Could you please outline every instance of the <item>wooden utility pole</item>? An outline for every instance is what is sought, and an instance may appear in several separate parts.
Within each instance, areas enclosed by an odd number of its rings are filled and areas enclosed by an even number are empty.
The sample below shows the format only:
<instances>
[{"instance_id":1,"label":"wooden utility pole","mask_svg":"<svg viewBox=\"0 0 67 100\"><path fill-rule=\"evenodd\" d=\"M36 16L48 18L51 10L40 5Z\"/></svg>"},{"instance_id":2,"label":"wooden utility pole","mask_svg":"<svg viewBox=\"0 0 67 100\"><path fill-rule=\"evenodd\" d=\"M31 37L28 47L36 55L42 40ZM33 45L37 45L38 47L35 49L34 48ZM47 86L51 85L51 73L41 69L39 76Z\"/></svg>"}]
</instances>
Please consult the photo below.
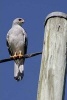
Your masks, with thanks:
<instances>
[{"instance_id":1,"label":"wooden utility pole","mask_svg":"<svg viewBox=\"0 0 67 100\"><path fill-rule=\"evenodd\" d=\"M45 28L43 48L42 58L40 72L38 86L37 100L64 100L64 90L65 78L66 62L66 50L67 34L67 15L61 12L52 12L54 13L50 13L47 17L45 21Z\"/></svg>"}]
</instances>

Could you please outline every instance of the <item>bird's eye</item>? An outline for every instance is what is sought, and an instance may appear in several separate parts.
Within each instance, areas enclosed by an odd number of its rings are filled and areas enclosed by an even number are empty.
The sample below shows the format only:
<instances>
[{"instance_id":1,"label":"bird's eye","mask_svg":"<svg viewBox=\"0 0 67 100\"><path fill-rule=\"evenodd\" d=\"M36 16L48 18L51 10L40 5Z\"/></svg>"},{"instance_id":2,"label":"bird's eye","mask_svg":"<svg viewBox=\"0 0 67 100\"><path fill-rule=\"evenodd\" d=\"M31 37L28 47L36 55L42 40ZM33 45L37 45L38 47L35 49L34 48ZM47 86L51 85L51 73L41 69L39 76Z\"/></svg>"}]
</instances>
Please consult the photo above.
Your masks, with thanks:
<instances>
[{"instance_id":1,"label":"bird's eye","mask_svg":"<svg viewBox=\"0 0 67 100\"><path fill-rule=\"evenodd\" d=\"M20 22L22 19L19 19Z\"/></svg>"}]
</instances>

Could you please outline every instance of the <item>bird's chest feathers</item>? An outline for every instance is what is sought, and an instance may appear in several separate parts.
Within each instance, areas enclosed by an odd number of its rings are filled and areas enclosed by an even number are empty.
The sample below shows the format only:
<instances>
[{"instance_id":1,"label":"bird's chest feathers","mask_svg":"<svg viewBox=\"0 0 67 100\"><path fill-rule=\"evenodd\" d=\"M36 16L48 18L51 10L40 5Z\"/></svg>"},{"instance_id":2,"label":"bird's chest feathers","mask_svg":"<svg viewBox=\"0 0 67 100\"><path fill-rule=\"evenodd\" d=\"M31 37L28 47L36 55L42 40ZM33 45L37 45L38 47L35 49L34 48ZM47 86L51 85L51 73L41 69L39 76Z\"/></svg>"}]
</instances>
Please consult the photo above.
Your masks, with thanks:
<instances>
[{"instance_id":1,"label":"bird's chest feathers","mask_svg":"<svg viewBox=\"0 0 67 100\"><path fill-rule=\"evenodd\" d=\"M23 47L25 42L24 34L22 30L17 28L11 33L10 39L11 45L16 48L21 47Z\"/></svg>"}]
</instances>

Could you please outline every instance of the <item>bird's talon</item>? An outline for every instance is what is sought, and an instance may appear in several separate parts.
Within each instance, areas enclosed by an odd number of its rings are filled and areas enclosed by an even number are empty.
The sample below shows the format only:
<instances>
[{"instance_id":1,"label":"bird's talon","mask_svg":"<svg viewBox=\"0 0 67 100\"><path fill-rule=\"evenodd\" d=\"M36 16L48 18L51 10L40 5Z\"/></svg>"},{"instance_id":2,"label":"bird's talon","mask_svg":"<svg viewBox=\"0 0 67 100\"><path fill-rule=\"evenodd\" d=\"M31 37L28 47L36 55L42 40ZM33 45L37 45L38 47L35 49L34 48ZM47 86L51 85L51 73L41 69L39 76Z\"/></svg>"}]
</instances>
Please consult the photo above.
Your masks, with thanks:
<instances>
[{"instance_id":1,"label":"bird's talon","mask_svg":"<svg viewBox=\"0 0 67 100\"><path fill-rule=\"evenodd\" d=\"M21 58L23 56L21 51L19 51L19 58Z\"/></svg>"},{"instance_id":2,"label":"bird's talon","mask_svg":"<svg viewBox=\"0 0 67 100\"><path fill-rule=\"evenodd\" d=\"M23 55L21 54L19 54L19 58L23 57Z\"/></svg>"},{"instance_id":3,"label":"bird's talon","mask_svg":"<svg viewBox=\"0 0 67 100\"><path fill-rule=\"evenodd\" d=\"M9 56L14 59L18 56L16 52L15 53L13 56Z\"/></svg>"}]
</instances>

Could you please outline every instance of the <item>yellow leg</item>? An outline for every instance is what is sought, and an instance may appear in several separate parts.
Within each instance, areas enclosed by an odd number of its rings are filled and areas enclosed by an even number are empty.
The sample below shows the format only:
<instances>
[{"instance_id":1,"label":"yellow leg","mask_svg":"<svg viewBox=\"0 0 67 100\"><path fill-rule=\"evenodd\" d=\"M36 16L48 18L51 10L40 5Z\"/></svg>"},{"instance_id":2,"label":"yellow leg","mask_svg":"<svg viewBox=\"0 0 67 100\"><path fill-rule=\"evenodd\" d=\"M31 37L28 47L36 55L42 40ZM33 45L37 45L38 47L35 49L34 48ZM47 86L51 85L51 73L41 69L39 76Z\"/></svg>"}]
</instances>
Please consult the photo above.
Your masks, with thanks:
<instances>
[{"instance_id":1,"label":"yellow leg","mask_svg":"<svg viewBox=\"0 0 67 100\"><path fill-rule=\"evenodd\" d=\"M21 51L19 51L19 58L21 58L23 56Z\"/></svg>"},{"instance_id":2,"label":"yellow leg","mask_svg":"<svg viewBox=\"0 0 67 100\"><path fill-rule=\"evenodd\" d=\"M15 52L13 56L9 56L12 58L16 58L18 56L16 52Z\"/></svg>"},{"instance_id":3,"label":"yellow leg","mask_svg":"<svg viewBox=\"0 0 67 100\"><path fill-rule=\"evenodd\" d=\"M21 58L23 56L21 51L20 50L18 55L16 52L15 52L13 56L9 56L14 59L14 58L18 57Z\"/></svg>"}]
</instances>

